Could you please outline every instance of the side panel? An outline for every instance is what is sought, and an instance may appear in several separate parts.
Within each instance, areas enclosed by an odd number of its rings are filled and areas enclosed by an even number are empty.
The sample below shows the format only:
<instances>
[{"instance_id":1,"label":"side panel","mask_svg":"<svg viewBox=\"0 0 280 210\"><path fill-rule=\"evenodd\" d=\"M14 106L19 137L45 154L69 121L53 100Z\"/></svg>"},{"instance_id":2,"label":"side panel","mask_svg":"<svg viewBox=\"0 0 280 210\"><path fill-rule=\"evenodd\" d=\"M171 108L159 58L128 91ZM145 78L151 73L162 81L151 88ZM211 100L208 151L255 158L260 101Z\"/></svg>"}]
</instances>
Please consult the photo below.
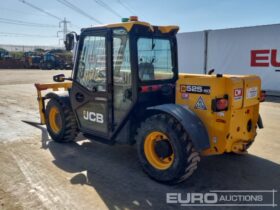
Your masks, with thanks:
<instances>
[{"instance_id":1,"label":"side panel","mask_svg":"<svg viewBox=\"0 0 280 210\"><path fill-rule=\"evenodd\" d=\"M211 109L212 103L212 99L216 97L223 97L226 92L226 83L225 78L216 78L215 76L193 75L181 75L177 83L176 99L176 103L188 108L198 115L203 122L207 130L211 147L208 151L212 154L224 153L224 149L219 148L225 148L225 139L227 134L224 131L228 129L227 126L229 124L221 123L217 123L216 120L220 119L224 120L224 118L228 117L225 112L219 113L213 113ZM204 92L202 94L201 87L203 87Z\"/></svg>"},{"instance_id":2,"label":"side panel","mask_svg":"<svg viewBox=\"0 0 280 210\"><path fill-rule=\"evenodd\" d=\"M106 92L91 92L87 90L77 83L74 84L70 92L71 104L77 118L78 124L81 131L87 133L98 135L101 137L106 138L109 136L109 130L110 122L108 113L110 111L108 103L109 94Z\"/></svg>"},{"instance_id":3,"label":"side panel","mask_svg":"<svg viewBox=\"0 0 280 210\"><path fill-rule=\"evenodd\" d=\"M148 109L152 110L156 110L164 112L170 114L180 122L186 131L190 136L195 148L197 151L201 151L209 148L210 146L208 134L206 129L203 123L200 119L195 113L190 110L179 105L173 104L165 104L163 105L155 106Z\"/></svg>"},{"instance_id":4,"label":"side panel","mask_svg":"<svg viewBox=\"0 0 280 210\"><path fill-rule=\"evenodd\" d=\"M253 97L255 93L253 91L256 87L260 91L260 79L255 76L235 76L225 75L222 77L217 77L213 75L196 75L187 74L183 75L180 75L177 84L176 99L176 103L186 107L196 113L203 122L209 135L211 147L202 153L206 155L213 154L221 154L225 152L231 152L235 143L240 142L245 144L253 141L256 134L256 128L259 112L259 91L255 97ZM216 112L212 111L212 100L216 98L222 98L227 95L229 104L227 111ZM246 97L246 92L252 88L251 93L252 98L248 99Z\"/></svg>"},{"instance_id":5,"label":"side panel","mask_svg":"<svg viewBox=\"0 0 280 210\"><path fill-rule=\"evenodd\" d=\"M83 128L90 131L97 132L107 133L108 131L108 122L107 109L108 111L107 103L100 102L96 101L91 101L76 109L78 120L82 128Z\"/></svg>"}]
</instances>

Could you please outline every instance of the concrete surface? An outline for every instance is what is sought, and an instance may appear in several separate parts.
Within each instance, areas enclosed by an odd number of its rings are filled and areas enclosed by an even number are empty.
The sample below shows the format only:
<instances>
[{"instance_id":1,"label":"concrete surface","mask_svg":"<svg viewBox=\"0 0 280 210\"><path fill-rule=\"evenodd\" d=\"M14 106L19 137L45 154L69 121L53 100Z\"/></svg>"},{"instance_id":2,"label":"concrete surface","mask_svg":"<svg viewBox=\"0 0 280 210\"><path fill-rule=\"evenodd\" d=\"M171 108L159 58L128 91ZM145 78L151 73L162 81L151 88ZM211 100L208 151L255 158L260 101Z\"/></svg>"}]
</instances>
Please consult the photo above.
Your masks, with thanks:
<instances>
[{"instance_id":1,"label":"concrete surface","mask_svg":"<svg viewBox=\"0 0 280 210\"><path fill-rule=\"evenodd\" d=\"M183 183L173 186L167 186L154 182L144 174L138 162L135 148L130 146L110 146L84 140L80 137L77 142L68 144L59 144L52 141L48 135L44 126L40 126L31 122L39 122L35 89L32 83L39 82L51 82L53 74L64 72L69 76L71 71L55 71L27 70L23 71L11 70L0 70L0 170L0 209L147 209L178 209L180 205L166 205L166 193L171 192L185 193L190 192L207 192L211 190L279 190L275 195L275 202L280 206L280 152L280 104L277 98L272 99L272 102L265 102L261 104L261 113L264 121L265 129L259 131L255 142L249 150L249 155L225 155L202 158L198 169L190 179ZM244 207L227 207L227 209L244 209ZM200 209L198 206L191 209Z\"/></svg>"}]
</instances>

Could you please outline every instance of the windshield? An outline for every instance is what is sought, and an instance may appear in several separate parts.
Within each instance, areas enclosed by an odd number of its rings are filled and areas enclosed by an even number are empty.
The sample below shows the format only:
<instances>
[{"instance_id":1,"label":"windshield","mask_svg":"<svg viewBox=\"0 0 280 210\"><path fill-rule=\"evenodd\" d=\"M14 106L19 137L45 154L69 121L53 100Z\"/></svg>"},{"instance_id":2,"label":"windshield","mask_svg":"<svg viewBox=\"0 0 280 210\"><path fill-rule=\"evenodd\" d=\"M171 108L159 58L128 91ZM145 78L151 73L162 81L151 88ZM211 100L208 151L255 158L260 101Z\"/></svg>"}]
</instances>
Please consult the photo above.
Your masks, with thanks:
<instances>
[{"instance_id":1,"label":"windshield","mask_svg":"<svg viewBox=\"0 0 280 210\"><path fill-rule=\"evenodd\" d=\"M138 62L139 76L140 80L144 81L155 80L161 80L172 79L174 75L173 70L172 60L171 47L171 43L169 39L153 38L139 38L137 43L138 53Z\"/></svg>"}]
</instances>

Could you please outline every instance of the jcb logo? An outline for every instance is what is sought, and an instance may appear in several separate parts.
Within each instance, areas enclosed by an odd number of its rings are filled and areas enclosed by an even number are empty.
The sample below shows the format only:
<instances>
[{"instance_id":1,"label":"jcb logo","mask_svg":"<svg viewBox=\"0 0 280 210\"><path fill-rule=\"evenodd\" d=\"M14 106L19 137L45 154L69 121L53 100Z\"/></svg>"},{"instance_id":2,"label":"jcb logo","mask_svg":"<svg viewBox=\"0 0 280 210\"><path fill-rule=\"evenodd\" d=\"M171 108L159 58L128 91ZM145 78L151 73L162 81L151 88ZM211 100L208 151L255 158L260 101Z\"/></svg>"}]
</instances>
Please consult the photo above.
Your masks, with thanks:
<instances>
[{"instance_id":1,"label":"jcb logo","mask_svg":"<svg viewBox=\"0 0 280 210\"><path fill-rule=\"evenodd\" d=\"M104 119L103 114L99 113L92 112L84 110L83 113L83 118L86 120L93 122L102 123L100 124L104 123Z\"/></svg>"}]
</instances>

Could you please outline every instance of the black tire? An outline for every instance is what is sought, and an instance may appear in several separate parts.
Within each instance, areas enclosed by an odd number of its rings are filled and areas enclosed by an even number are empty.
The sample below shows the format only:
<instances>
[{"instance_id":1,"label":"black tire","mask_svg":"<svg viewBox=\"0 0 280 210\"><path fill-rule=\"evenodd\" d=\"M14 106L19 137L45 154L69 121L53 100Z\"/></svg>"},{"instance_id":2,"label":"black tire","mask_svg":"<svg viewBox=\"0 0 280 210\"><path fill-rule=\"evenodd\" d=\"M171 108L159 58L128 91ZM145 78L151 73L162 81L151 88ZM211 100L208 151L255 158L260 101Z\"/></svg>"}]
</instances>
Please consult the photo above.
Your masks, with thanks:
<instances>
[{"instance_id":1,"label":"black tire","mask_svg":"<svg viewBox=\"0 0 280 210\"><path fill-rule=\"evenodd\" d=\"M50 100L47 105L46 110L46 123L47 129L50 135L54 141L63 143L67 142L71 142L74 141L79 131L78 130L76 119L72 110L69 102L65 102L64 100L57 99L59 100L54 99L50 99ZM50 113L52 109L57 109L59 113L61 121L60 122L60 128L58 132L55 132L51 125L50 118Z\"/></svg>"},{"instance_id":2,"label":"black tire","mask_svg":"<svg viewBox=\"0 0 280 210\"><path fill-rule=\"evenodd\" d=\"M200 160L200 156L198 152L196 152L190 139L187 133L182 126L176 119L169 115L165 114L158 114L150 117L144 121L138 129L136 137L138 154L140 162L145 172L153 179L159 182L170 184L175 184L181 182L185 180L192 175L196 168L198 163ZM144 144L147 136L151 133L157 131L164 133L167 137L172 147L174 158L172 164L166 169L160 170L152 165L148 160L145 154Z\"/></svg>"}]
</instances>

